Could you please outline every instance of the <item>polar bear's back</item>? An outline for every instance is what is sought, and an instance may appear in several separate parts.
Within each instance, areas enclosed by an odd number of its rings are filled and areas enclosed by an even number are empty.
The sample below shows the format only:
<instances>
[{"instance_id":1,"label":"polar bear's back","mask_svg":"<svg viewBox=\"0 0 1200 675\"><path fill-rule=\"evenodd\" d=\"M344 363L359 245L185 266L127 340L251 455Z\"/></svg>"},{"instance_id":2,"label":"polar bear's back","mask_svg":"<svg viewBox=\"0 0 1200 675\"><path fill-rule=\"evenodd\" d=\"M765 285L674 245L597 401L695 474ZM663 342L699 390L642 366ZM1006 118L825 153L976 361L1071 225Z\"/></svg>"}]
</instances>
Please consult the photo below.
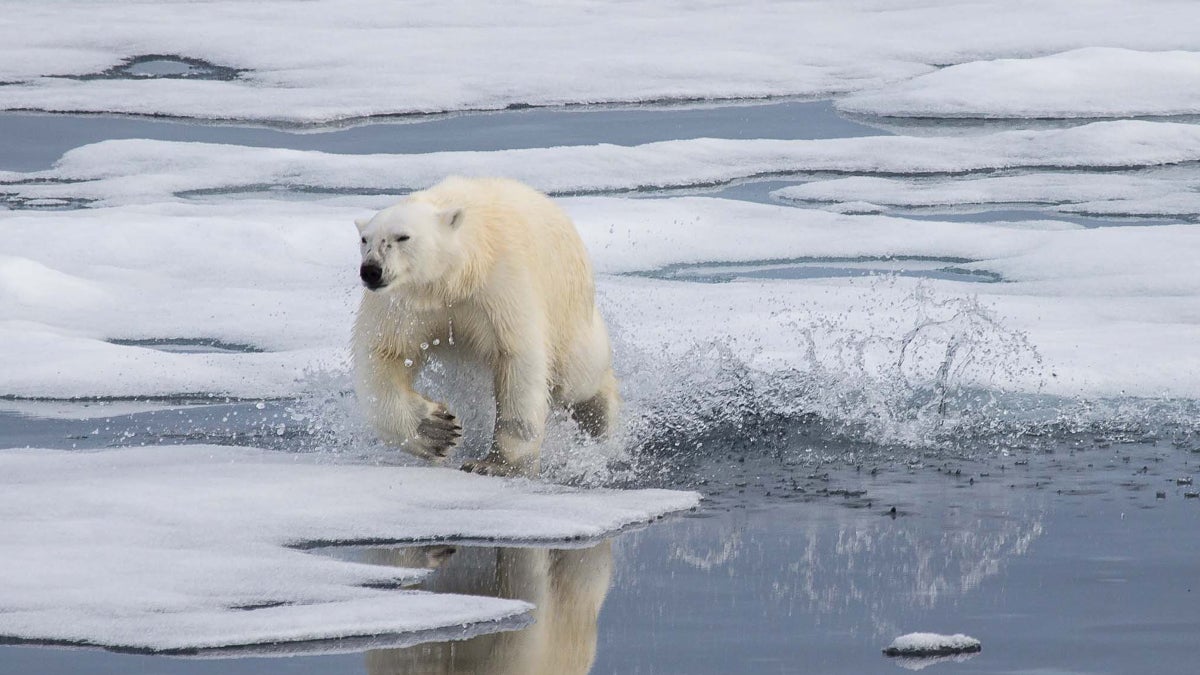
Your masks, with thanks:
<instances>
[{"instance_id":1,"label":"polar bear's back","mask_svg":"<svg viewBox=\"0 0 1200 675\"><path fill-rule=\"evenodd\" d=\"M462 239L475 249L471 252L472 263L480 269L492 272L504 265L504 274L484 274L494 279L508 273L527 275L545 309L551 341L557 351L568 348L575 340L577 331L592 324L595 310L592 271L585 247L569 216L546 195L520 182L511 179L451 177L412 197L427 200L441 208L463 209Z\"/></svg>"}]
</instances>

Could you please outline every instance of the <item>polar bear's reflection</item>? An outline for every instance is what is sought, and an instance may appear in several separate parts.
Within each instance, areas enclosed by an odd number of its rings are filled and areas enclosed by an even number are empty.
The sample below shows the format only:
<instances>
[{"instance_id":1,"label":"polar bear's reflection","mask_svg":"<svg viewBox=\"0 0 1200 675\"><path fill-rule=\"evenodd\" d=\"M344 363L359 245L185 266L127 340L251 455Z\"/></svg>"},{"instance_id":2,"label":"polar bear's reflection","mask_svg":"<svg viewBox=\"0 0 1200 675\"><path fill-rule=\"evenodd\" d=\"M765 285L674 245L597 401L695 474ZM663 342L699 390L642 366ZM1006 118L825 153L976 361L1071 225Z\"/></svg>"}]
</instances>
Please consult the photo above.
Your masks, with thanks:
<instances>
[{"instance_id":1,"label":"polar bear's reflection","mask_svg":"<svg viewBox=\"0 0 1200 675\"><path fill-rule=\"evenodd\" d=\"M432 546L374 552L370 561L406 567L437 568L420 587L435 592L480 595L525 600L535 605L534 623L521 630L482 635L466 640L424 644L402 649L379 650L367 653L367 668L370 675L478 673L524 675L582 675L590 670L596 654L598 615L610 583L612 559L610 541L589 548L564 550L523 548Z\"/></svg>"}]
</instances>

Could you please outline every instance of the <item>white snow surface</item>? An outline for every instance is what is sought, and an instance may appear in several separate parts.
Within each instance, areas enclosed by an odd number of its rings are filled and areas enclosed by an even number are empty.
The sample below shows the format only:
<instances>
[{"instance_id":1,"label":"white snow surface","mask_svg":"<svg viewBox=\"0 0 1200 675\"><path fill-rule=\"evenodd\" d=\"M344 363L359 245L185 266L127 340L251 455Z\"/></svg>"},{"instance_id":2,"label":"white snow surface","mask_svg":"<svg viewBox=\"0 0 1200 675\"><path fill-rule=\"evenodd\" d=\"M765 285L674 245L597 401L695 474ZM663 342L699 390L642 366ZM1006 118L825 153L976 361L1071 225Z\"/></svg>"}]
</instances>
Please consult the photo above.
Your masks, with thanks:
<instances>
[{"instance_id":1,"label":"white snow surface","mask_svg":"<svg viewBox=\"0 0 1200 675\"><path fill-rule=\"evenodd\" d=\"M1106 47L1090 47L1042 57L969 62L952 66L878 89L847 96L836 103L843 112L895 117L1070 118L1190 115L1200 114L1200 51L1143 51Z\"/></svg>"},{"instance_id":2,"label":"white snow surface","mask_svg":"<svg viewBox=\"0 0 1200 675\"><path fill-rule=\"evenodd\" d=\"M425 571L353 563L286 547L314 541L478 539L550 542L594 537L696 505L698 494L657 490L578 490L523 480L490 479L448 469L365 466L323 463L313 457L220 446L161 446L86 453L52 450L0 450L0 637L165 651L228 647L453 628L525 615L532 606L522 601L363 587L368 584L416 581Z\"/></svg>"},{"instance_id":3,"label":"white snow surface","mask_svg":"<svg viewBox=\"0 0 1200 675\"><path fill-rule=\"evenodd\" d=\"M513 103L543 105L615 101L643 101L827 94L875 88L929 72L936 66L988 59L1029 57L1100 45L1137 50L1200 50L1200 5L1178 0L1103 0L1087 3L1085 11L1073 0L1026 0L845 2L824 0L802 3L760 0L740 4L736 11L721 3L587 1L575 3L505 2L272 1L249 3L226 0L165 3L81 0L35 3L9 0L0 4L7 21L0 25L0 83L0 109L133 113L311 123L380 114L502 108ZM101 72L139 55L178 55L244 71L234 80L172 79L73 79Z\"/></svg>"},{"instance_id":4,"label":"white snow surface","mask_svg":"<svg viewBox=\"0 0 1200 675\"><path fill-rule=\"evenodd\" d=\"M596 266L600 299L613 332L623 337L615 358L625 368L644 350L680 355L699 342L725 343L748 364L770 372L809 368L805 335L831 321L866 336L909 331L918 287L931 293L925 304L975 295L1011 329L1024 333L1044 358L1046 367L978 381L984 386L1068 395L1200 396L1200 279L1193 267L1200 250L1200 225L1084 229L1062 222L952 223L877 216L854 216L713 198L638 199L587 197L560 200L575 219ZM303 202L251 199L210 203L168 202L55 212L8 212L0 238L0 392L21 397L137 396L206 393L254 398L297 395L310 386L314 372L345 372L349 332L360 291L357 246L352 220L388 203L388 196ZM863 277L820 278L803 281L756 280L717 285L626 276L672 265L790 259L885 259L897 256L929 257L947 266L998 273L1007 284L901 279L888 283ZM108 343L107 339L201 337L259 346L260 353L182 353ZM831 356L822 368L851 366Z\"/></svg>"},{"instance_id":5,"label":"white snow surface","mask_svg":"<svg viewBox=\"0 0 1200 675\"><path fill-rule=\"evenodd\" d=\"M304 189L401 191L426 187L451 174L516 177L550 193L579 193L718 184L754 176L808 172L927 174L1043 168L1073 169L1150 167L1200 161L1200 125L1141 121L1109 121L1062 129L1008 131L972 137L919 137L887 136L809 140L768 140L696 139L656 142L630 147L604 144L515 150L356 155L212 144L141 140L111 140L70 150L52 169L26 173L0 172L0 189L23 199L88 199L104 204L163 201L178 193L201 191L208 193L275 187Z\"/></svg>"},{"instance_id":6,"label":"white snow surface","mask_svg":"<svg viewBox=\"0 0 1200 675\"><path fill-rule=\"evenodd\" d=\"M975 649L980 646L980 641L972 637L962 634L945 635L933 633L915 632L900 636L894 639L887 649L897 651L903 654L917 654L944 651L956 651L960 652Z\"/></svg>"},{"instance_id":7,"label":"white snow surface","mask_svg":"<svg viewBox=\"0 0 1200 675\"><path fill-rule=\"evenodd\" d=\"M892 178L861 176L816 181L775 190L771 195L785 200L828 204L840 211L868 203L880 208L887 206L907 208L993 206L1007 204L1043 205L1058 212L1095 215L1180 216L1200 216L1200 175L1190 172L1180 174L1144 175L1125 173L1079 173L1039 172L1027 174L985 177L954 177Z\"/></svg>"}]
</instances>

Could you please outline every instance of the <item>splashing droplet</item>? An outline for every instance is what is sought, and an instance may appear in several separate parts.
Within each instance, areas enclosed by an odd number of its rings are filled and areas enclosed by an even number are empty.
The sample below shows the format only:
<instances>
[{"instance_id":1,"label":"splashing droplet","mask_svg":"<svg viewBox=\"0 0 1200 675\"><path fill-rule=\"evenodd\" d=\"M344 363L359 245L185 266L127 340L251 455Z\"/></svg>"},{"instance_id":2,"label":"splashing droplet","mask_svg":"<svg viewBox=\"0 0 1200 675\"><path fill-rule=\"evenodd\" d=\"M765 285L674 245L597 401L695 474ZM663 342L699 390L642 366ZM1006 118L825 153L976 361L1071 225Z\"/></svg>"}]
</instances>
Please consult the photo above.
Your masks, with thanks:
<instances>
[{"instance_id":1,"label":"splashing droplet","mask_svg":"<svg viewBox=\"0 0 1200 675\"><path fill-rule=\"evenodd\" d=\"M414 363L412 359L408 359L406 358L403 363L404 363L405 367L412 367Z\"/></svg>"}]
</instances>

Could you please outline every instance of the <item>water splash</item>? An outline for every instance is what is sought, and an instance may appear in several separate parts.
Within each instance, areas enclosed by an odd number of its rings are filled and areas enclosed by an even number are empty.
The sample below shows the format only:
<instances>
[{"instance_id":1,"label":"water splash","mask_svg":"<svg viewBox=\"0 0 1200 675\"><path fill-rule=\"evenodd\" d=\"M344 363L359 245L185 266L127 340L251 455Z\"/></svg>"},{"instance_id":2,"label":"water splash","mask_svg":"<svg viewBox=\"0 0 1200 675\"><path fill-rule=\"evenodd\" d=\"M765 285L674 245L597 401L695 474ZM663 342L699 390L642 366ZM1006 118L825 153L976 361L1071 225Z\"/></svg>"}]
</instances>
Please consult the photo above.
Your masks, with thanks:
<instances>
[{"instance_id":1,"label":"water splash","mask_svg":"<svg viewBox=\"0 0 1200 675\"><path fill-rule=\"evenodd\" d=\"M1034 447L1046 439L1058 442L1074 434L1103 434L1106 438L1163 439L1200 452L1198 402L1133 400L1083 401L1028 392L1045 374L1040 354L1022 333L1011 328L975 297L938 295L922 284L901 291L896 278L878 277L860 305L834 315L813 306L791 305L776 315L787 332L785 350L773 343L769 361L762 352L735 347L732 339L645 345L635 328L622 324L620 307L607 307L623 401L622 425L613 438L598 443L585 437L564 414L552 415L543 448L543 477L551 481L589 485L676 484L682 472L695 477L698 465L768 456L811 465L820 463L911 462L915 458L960 457ZM409 463L406 454L381 443L367 425L356 403L347 369L309 375L310 390L290 407L299 431L287 439L294 446L372 462ZM436 400L446 401L464 425L465 437L448 466L488 451L494 419L491 381L485 372L434 358L418 379L418 389ZM893 298L886 307L876 307L881 298Z\"/></svg>"},{"instance_id":2,"label":"water splash","mask_svg":"<svg viewBox=\"0 0 1200 675\"><path fill-rule=\"evenodd\" d=\"M628 410L634 411L629 435L639 457L678 457L705 452L705 445L739 453L797 445L797 434L808 451L854 452L857 447L933 449L950 447L965 437L990 435L1007 426L1006 420L1017 413L1005 393L1009 383L1036 379L1043 366L1039 355L1024 335L1007 327L974 297L940 297L919 285L880 315L867 305L835 317L804 306L788 311L791 346L786 359L775 358L770 370L752 367L756 354L740 354L726 342L696 343L672 360L634 347L628 336L618 333L618 362L622 363ZM895 280L879 279L875 283L891 285Z\"/></svg>"}]
</instances>

